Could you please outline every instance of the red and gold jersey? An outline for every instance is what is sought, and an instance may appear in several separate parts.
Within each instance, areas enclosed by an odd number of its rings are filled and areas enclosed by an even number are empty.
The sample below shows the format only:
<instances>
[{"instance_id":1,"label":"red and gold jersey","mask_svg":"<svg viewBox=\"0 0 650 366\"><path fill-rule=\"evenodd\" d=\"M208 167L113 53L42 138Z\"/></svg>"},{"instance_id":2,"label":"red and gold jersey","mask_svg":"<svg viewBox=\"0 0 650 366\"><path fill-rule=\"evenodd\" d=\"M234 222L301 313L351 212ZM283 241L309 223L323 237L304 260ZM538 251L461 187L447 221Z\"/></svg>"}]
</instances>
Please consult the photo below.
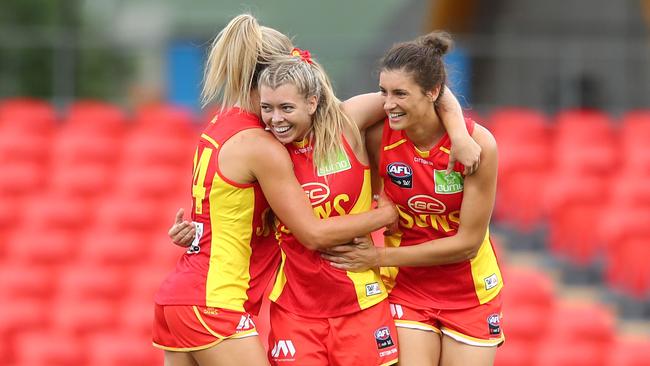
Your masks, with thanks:
<instances>
[{"instance_id":1,"label":"red and gold jersey","mask_svg":"<svg viewBox=\"0 0 650 366\"><path fill-rule=\"evenodd\" d=\"M218 162L219 148L235 134L246 129L263 128L257 116L237 108L232 108L215 117L202 134L195 153L192 187L193 204L191 216L198 233L188 251L178 261L175 271L166 278L156 296L156 303L163 305L196 305L257 313L266 287L272 279L279 264L279 248L266 219L270 209L258 183L242 184L231 181L221 173Z\"/></svg>"},{"instance_id":2,"label":"red and gold jersey","mask_svg":"<svg viewBox=\"0 0 650 366\"><path fill-rule=\"evenodd\" d=\"M445 134L430 151L421 151L408 139L404 131L391 130L387 121L384 125L380 155L379 173L383 180L384 190L399 210L399 232L386 238L385 245L391 247L407 246L456 235L460 222L460 210L463 197L463 166L457 163L450 175L445 174L451 146L450 138ZM476 258L459 263L424 267L383 268L382 274L391 297L398 301L415 305L445 309L467 308L486 303L498 294L502 286L501 272L487 231ZM470 135L474 128L474 121L467 119L466 125Z\"/></svg>"},{"instance_id":3,"label":"red and gold jersey","mask_svg":"<svg viewBox=\"0 0 650 366\"><path fill-rule=\"evenodd\" d=\"M319 318L340 316L356 312L376 304L385 299L387 295L378 270L370 270L358 273L345 271L333 268L329 262L321 258L320 253L306 248L280 223L278 227L278 236L282 252L282 263L270 299L286 310L302 316ZM312 203L314 214L322 219L334 216L352 214L370 210L371 204L370 169L356 159L355 154L344 139L345 151L341 151L333 163L323 169L314 167L312 156L312 145L307 142L288 144L287 148L293 161L295 174Z\"/></svg>"}]
</instances>

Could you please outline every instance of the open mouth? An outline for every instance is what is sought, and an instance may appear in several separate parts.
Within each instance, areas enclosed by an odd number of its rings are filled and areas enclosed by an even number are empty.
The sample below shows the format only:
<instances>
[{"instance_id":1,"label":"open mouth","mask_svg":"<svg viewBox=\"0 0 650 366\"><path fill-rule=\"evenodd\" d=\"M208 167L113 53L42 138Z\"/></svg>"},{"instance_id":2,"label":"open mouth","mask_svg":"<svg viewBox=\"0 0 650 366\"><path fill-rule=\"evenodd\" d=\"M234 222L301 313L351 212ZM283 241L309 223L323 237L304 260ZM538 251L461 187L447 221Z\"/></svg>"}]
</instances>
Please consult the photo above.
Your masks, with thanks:
<instances>
[{"instance_id":1,"label":"open mouth","mask_svg":"<svg viewBox=\"0 0 650 366\"><path fill-rule=\"evenodd\" d=\"M403 112L390 112L388 115L390 119L398 119L403 116L407 114Z\"/></svg>"}]
</instances>

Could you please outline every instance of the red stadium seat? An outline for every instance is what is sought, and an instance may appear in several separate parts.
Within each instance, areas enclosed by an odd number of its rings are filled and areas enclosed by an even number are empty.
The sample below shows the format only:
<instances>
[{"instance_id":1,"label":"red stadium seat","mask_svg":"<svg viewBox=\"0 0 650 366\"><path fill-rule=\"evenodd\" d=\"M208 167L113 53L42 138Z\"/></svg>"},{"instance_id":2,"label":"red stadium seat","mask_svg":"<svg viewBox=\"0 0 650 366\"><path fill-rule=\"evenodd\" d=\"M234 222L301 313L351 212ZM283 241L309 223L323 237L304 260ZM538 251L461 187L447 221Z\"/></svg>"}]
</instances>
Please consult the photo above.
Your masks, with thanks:
<instances>
[{"instance_id":1,"label":"red stadium seat","mask_svg":"<svg viewBox=\"0 0 650 366\"><path fill-rule=\"evenodd\" d=\"M565 344L582 343L589 343L602 348L610 347L613 343L615 339L614 318L614 314L609 308L594 302L569 302L566 301L558 303L552 317L549 319L554 326L552 331L548 336L557 341L561 341Z\"/></svg>"},{"instance_id":2,"label":"red stadium seat","mask_svg":"<svg viewBox=\"0 0 650 366\"><path fill-rule=\"evenodd\" d=\"M24 98L16 98L14 99L8 99L0 102L0 130L3 134L10 130L12 134L30 135L49 135L55 129L57 117L54 109L49 103L40 100Z\"/></svg>"},{"instance_id":3,"label":"red stadium seat","mask_svg":"<svg viewBox=\"0 0 650 366\"><path fill-rule=\"evenodd\" d=\"M192 177L191 168L185 169L180 169L172 167L156 166L143 166L138 169L126 169L118 172L117 193L124 197L137 197L144 200L165 200L178 194L178 192L187 192Z\"/></svg>"},{"instance_id":4,"label":"red stadium seat","mask_svg":"<svg viewBox=\"0 0 650 366\"><path fill-rule=\"evenodd\" d=\"M150 342L154 317L154 305L153 296L140 296L142 297L128 299L124 304L123 308L128 310L120 312L118 320L120 331L148 340ZM159 286L162 281L162 278L157 285Z\"/></svg>"},{"instance_id":5,"label":"red stadium seat","mask_svg":"<svg viewBox=\"0 0 650 366\"><path fill-rule=\"evenodd\" d=\"M46 193L33 196L25 200L22 206L25 216L29 218L29 224L32 230L58 230L68 232L73 235L79 234L84 228L92 224L93 220L92 212L86 201L77 196L66 196L54 193Z\"/></svg>"},{"instance_id":6,"label":"red stadium seat","mask_svg":"<svg viewBox=\"0 0 650 366\"><path fill-rule=\"evenodd\" d=\"M91 334L96 334L102 332L113 332L118 328L117 317L120 310L115 304L107 301L95 300L87 300L80 302L75 299L67 299L64 297L60 297L57 302L52 305L52 318L53 328L78 337Z\"/></svg>"},{"instance_id":7,"label":"red stadium seat","mask_svg":"<svg viewBox=\"0 0 650 366\"><path fill-rule=\"evenodd\" d=\"M162 135L167 136L174 136L178 138L193 139L199 138L194 124L195 117L189 109L179 106L160 104L154 104L142 107L137 110L134 117L134 127L137 133L146 133L152 135L158 136Z\"/></svg>"},{"instance_id":8,"label":"red stadium seat","mask_svg":"<svg viewBox=\"0 0 650 366\"><path fill-rule=\"evenodd\" d=\"M504 345L497 349L494 366L513 366L534 365L535 353L536 348L532 345L512 339L510 333L508 333L506 342Z\"/></svg>"},{"instance_id":9,"label":"red stadium seat","mask_svg":"<svg viewBox=\"0 0 650 366\"><path fill-rule=\"evenodd\" d=\"M549 276L543 272L529 268L508 266L503 270L504 282L503 299L504 307L525 309L526 308L537 309L543 313L551 313L555 305L554 287L553 282Z\"/></svg>"},{"instance_id":10,"label":"red stadium seat","mask_svg":"<svg viewBox=\"0 0 650 366\"><path fill-rule=\"evenodd\" d=\"M7 195L16 198L42 190L46 186L45 172L39 164L28 163L15 163L2 164L2 179L0 179L0 195Z\"/></svg>"},{"instance_id":11,"label":"red stadium seat","mask_svg":"<svg viewBox=\"0 0 650 366\"><path fill-rule=\"evenodd\" d=\"M109 266L120 268L132 266L147 260L147 256L150 255L148 249L150 245L149 240L149 236L139 233L99 227L95 227L84 237L80 241L81 246L79 249L81 260L88 264L102 266Z\"/></svg>"},{"instance_id":12,"label":"red stadium seat","mask_svg":"<svg viewBox=\"0 0 650 366\"><path fill-rule=\"evenodd\" d=\"M155 348L151 345L151 336L140 336L125 332L120 333L101 335L90 338L88 342L88 349L90 357L89 365L98 366L130 366L153 365L161 365L163 362L163 351Z\"/></svg>"},{"instance_id":13,"label":"red stadium seat","mask_svg":"<svg viewBox=\"0 0 650 366\"><path fill-rule=\"evenodd\" d=\"M57 295L67 301L77 301L81 303L90 300L94 300L110 302L116 302L129 292L130 284L125 273L113 268L102 266L92 263L87 264L80 264L63 269L60 271Z\"/></svg>"},{"instance_id":14,"label":"red stadium seat","mask_svg":"<svg viewBox=\"0 0 650 366\"><path fill-rule=\"evenodd\" d=\"M505 107L503 108L495 109L489 117L490 123L490 130L494 135L498 143L502 141L513 141L521 144L525 144L534 142L547 143L548 141L549 126L547 117L538 111L531 109L516 107Z\"/></svg>"},{"instance_id":15,"label":"red stadium seat","mask_svg":"<svg viewBox=\"0 0 650 366\"><path fill-rule=\"evenodd\" d=\"M538 224L542 223L547 211L545 190L548 184L548 172L541 170L539 171L513 171L505 177L499 177L498 181L497 198L494 214L496 218L512 223L519 231L528 232L535 228Z\"/></svg>"},{"instance_id":16,"label":"red stadium seat","mask_svg":"<svg viewBox=\"0 0 650 366\"><path fill-rule=\"evenodd\" d=\"M575 174L579 172L588 173L607 174L614 170L619 158L616 144L617 140L617 132L613 129L613 125L609 116L601 111L593 110L566 110L559 113L556 118L555 136L554 140L555 162L559 169L569 174Z\"/></svg>"},{"instance_id":17,"label":"red stadium seat","mask_svg":"<svg viewBox=\"0 0 650 366\"><path fill-rule=\"evenodd\" d=\"M114 188L115 171L107 166L99 164L73 164L66 166L62 166L52 172L51 178L51 191L55 194L63 196L80 198L89 203L92 200L104 197L109 196Z\"/></svg>"},{"instance_id":18,"label":"red stadium seat","mask_svg":"<svg viewBox=\"0 0 650 366\"><path fill-rule=\"evenodd\" d=\"M605 357L606 353L604 349L600 349L588 344L572 344L568 345L564 343L550 341L549 343L544 343L541 347L537 349L536 358L536 362L531 364L537 366L607 366Z\"/></svg>"},{"instance_id":19,"label":"red stadium seat","mask_svg":"<svg viewBox=\"0 0 650 366\"><path fill-rule=\"evenodd\" d=\"M626 338L620 337L617 341L612 352L610 352L610 356L608 366L645 366L650 365L650 337Z\"/></svg>"},{"instance_id":20,"label":"red stadium seat","mask_svg":"<svg viewBox=\"0 0 650 366\"><path fill-rule=\"evenodd\" d=\"M174 136L168 137L159 137L149 134L133 134L126 142L124 148L124 156L129 158L124 163L136 169L147 166L167 166L180 168L191 172L192 166L192 162L196 141L188 139L179 139Z\"/></svg>"},{"instance_id":21,"label":"red stadium seat","mask_svg":"<svg viewBox=\"0 0 650 366\"><path fill-rule=\"evenodd\" d=\"M6 299L11 299L11 301L15 301L19 299L32 300L36 302L40 302L52 297L56 292L56 286L49 280L55 277L53 271L34 266L26 267L27 266L14 263L5 263L0 268L0 294Z\"/></svg>"},{"instance_id":22,"label":"red stadium seat","mask_svg":"<svg viewBox=\"0 0 650 366\"><path fill-rule=\"evenodd\" d=\"M99 135L95 136L89 136L73 132L69 133L58 133L53 149L53 153L56 159L56 165L60 170L71 165L96 165L113 166L118 162L121 157L122 142L118 139Z\"/></svg>"},{"instance_id":23,"label":"red stadium seat","mask_svg":"<svg viewBox=\"0 0 650 366\"><path fill-rule=\"evenodd\" d=\"M105 200L97 204L96 208L97 212L97 223L98 227L94 230L111 230L125 233L146 234L158 232L160 225L169 227L175 213L175 211L169 212L164 212L159 209L163 206L165 196L161 197L162 202L157 202L154 197L149 197L137 194L132 191L122 191L116 193ZM131 188L134 190L146 190L145 186ZM145 182L152 184L157 181L155 179L150 182Z\"/></svg>"},{"instance_id":24,"label":"red stadium seat","mask_svg":"<svg viewBox=\"0 0 650 366\"><path fill-rule=\"evenodd\" d=\"M123 136L127 128L127 118L123 110L116 106L101 101L85 100L73 102L70 106L65 119L63 128L69 131L73 131L79 134L110 137L113 138L119 138Z\"/></svg>"},{"instance_id":25,"label":"red stadium seat","mask_svg":"<svg viewBox=\"0 0 650 366\"><path fill-rule=\"evenodd\" d=\"M551 251L558 256L566 258L576 265L589 265L602 250L603 238L599 236L599 231L595 229L602 219L608 204L608 194L610 181L591 176L557 175L553 177L547 177L549 184L545 193L549 208L549 243Z\"/></svg>"},{"instance_id":26,"label":"red stadium seat","mask_svg":"<svg viewBox=\"0 0 650 366\"><path fill-rule=\"evenodd\" d=\"M31 230L28 220L25 225L16 229L11 237L6 248L7 256L13 263L21 265L36 265L50 267L67 264L75 261L80 248L79 239L74 235L70 231L46 228L37 231Z\"/></svg>"},{"instance_id":27,"label":"red stadium seat","mask_svg":"<svg viewBox=\"0 0 650 366\"><path fill-rule=\"evenodd\" d=\"M0 163L5 164L11 164L22 163L33 164L41 167L45 167L49 161L51 152L50 150L51 138L39 135L22 135L9 132L4 133L0 130Z\"/></svg>"},{"instance_id":28,"label":"red stadium seat","mask_svg":"<svg viewBox=\"0 0 650 366\"><path fill-rule=\"evenodd\" d=\"M16 338L16 365L38 365L59 366L82 365L86 364L86 356L85 345L79 341L79 339L67 333L56 330L51 330L47 331L41 331L27 332Z\"/></svg>"}]
</instances>

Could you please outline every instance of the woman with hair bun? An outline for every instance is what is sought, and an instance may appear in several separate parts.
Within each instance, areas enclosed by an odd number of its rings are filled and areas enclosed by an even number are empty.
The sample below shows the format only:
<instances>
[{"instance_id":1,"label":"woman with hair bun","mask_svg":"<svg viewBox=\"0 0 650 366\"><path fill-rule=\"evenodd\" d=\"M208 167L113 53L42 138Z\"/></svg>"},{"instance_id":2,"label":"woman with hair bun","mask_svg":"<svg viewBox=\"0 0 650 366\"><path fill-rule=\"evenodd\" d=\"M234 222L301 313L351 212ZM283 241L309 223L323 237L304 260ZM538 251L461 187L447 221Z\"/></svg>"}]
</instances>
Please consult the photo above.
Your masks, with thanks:
<instances>
[{"instance_id":1,"label":"woman with hair bun","mask_svg":"<svg viewBox=\"0 0 650 366\"><path fill-rule=\"evenodd\" d=\"M324 256L337 268L352 271L380 266L389 292L390 307L398 330L401 365L493 365L497 346L505 341L501 325L501 298L502 278L489 234L488 227L495 199L497 172L497 152L495 139L485 128L467 118L466 125L468 131L481 147L480 166L473 175L464 175L462 164L455 164L452 172L446 174L450 143L449 135L434 108L445 89L446 73L442 57L450 48L452 43L448 33L434 32L408 42L396 44L383 57L380 68L380 89L384 99L384 108L388 117L383 126L371 130L367 135L369 154L375 156L383 183L383 191L397 206L400 217L396 228L385 239L385 247L375 247L365 238L357 238L354 245L344 245L330 249Z\"/></svg>"}]
</instances>

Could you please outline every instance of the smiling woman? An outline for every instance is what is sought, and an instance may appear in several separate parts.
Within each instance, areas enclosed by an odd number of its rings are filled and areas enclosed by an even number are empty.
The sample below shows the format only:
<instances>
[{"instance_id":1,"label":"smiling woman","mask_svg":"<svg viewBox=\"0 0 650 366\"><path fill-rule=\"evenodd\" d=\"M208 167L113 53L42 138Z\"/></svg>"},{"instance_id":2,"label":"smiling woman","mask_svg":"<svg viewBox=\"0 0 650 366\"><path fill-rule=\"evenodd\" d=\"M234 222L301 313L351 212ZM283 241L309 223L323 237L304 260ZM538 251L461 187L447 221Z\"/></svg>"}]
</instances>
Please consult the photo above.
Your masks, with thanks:
<instances>
[{"instance_id":1,"label":"smiling woman","mask_svg":"<svg viewBox=\"0 0 650 366\"><path fill-rule=\"evenodd\" d=\"M502 278L489 235L488 226L495 198L497 162L496 143L488 131L471 120L466 120L466 128L481 147L481 165L473 175L463 174L466 167L456 163L449 172L450 136L434 108L443 95L446 76L442 57L452 44L447 33L434 32L410 42L395 45L384 57L380 71L380 86L388 119L382 128L373 129L368 136L369 153L374 155L383 184L384 192L398 207L400 217L397 230L386 237L385 248L378 249L359 238L357 246L343 246L331 249L324 256L332 261L335 267L347 270L362 270L379 265L390 291L389 298L399 336L400 365L493 365L497 346L505 340L500 323Z\"/></svg>"}]
</instances>

